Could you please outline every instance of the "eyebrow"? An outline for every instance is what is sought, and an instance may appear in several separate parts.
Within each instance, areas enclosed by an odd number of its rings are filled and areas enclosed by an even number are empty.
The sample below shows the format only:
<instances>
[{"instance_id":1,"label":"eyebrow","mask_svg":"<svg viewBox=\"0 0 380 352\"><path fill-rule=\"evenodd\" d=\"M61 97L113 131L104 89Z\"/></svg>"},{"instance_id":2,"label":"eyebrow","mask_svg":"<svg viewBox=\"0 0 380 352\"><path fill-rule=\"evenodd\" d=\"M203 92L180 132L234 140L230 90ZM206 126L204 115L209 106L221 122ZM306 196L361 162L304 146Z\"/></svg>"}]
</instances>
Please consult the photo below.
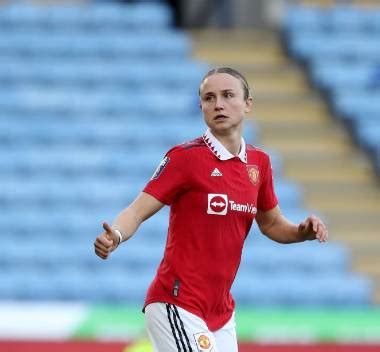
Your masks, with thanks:
<instances>
[{"instance_id":1,"label":"eyebrow","mask_svg":"<svg viewBox=\"0 0 380 352\"><path fill-rule=\"evenodd\" d=\"M222 93L233 92L234 92L234 89L232 88L227 88L229 89L225 89L221 90ZM215 94L214 92L207 92L202 94L205 96L208 95Z\"/></svg>"}]
</instances>

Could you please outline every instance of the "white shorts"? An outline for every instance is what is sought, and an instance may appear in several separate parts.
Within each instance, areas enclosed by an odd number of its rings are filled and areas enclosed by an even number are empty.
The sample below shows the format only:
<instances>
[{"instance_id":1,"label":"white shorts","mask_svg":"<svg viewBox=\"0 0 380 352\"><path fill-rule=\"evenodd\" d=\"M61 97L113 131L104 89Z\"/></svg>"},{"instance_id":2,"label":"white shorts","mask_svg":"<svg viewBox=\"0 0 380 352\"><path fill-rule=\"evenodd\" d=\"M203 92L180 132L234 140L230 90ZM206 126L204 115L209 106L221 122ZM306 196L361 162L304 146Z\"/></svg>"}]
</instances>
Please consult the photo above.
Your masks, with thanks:
<instances>
[{"instance_id":1,"label":"white shorts","mask_svg":"<svg viewBox=\"0 0 380 352\"><path fill-rule=\"evenodd\" d=\"M183 309L172 304L162 303L151 303L145 309L145 316L148 335L153 347L153 352L237 352L238 350L234 316L219 330L211 332L204 321L197 316Z\"/></svg>"}]
</instances>

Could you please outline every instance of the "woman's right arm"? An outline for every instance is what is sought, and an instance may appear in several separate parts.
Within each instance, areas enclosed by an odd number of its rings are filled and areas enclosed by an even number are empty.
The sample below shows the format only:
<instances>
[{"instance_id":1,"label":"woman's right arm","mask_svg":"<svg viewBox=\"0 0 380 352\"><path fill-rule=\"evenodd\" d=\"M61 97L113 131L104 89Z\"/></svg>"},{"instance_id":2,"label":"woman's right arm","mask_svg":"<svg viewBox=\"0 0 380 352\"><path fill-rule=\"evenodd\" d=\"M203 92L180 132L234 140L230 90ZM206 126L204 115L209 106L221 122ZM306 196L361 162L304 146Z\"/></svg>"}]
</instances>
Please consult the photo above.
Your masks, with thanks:
<instances>
[{"instance_id":1,"label":"woman's right arm","mask_svg":"<svg viewBox=\"0 0 380 352\"><path fill-rule=\"evenodd\" d=\"M103 223L104 232L97 237L94 243L96 255L103 259L107 259L110 253L118 247L120 239L122 239L120 243L129 239L137 230L141 223L160 210L165 205L149 194L142 192L133 202L118 215L112 225L111 227L107 223ZM119 233L123 236L120 238Z\"/></svg>"}]
</instances>

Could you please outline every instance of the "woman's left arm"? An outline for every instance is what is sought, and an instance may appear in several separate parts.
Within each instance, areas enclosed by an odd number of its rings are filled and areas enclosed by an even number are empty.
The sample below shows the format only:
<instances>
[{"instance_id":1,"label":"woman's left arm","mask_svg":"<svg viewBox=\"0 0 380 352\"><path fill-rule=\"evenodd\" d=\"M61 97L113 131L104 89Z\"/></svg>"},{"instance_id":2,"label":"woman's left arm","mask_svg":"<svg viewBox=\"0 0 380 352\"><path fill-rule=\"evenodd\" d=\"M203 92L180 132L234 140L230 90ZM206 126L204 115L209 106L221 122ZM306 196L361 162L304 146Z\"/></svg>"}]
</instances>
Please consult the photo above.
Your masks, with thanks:
<instances>
[{"instance_id":1,"label":"woman's left arm","mask_svg":"<svg viewBox=\"0 0 380 352\"><path fill-rule=\"evenodd\" d=\"M328 232L324 223L317 217L313 215L308 216L305 220L298 225L295 224L286 219L282 214L278 205L276 207L268 211L257 211L256 220L261 231L264 234L269 238L277 242L286 244L291 243L302 242L308 240L313 240L317 239L321 242L326 242L328 238Z\"/></svg>"}]
</instances>

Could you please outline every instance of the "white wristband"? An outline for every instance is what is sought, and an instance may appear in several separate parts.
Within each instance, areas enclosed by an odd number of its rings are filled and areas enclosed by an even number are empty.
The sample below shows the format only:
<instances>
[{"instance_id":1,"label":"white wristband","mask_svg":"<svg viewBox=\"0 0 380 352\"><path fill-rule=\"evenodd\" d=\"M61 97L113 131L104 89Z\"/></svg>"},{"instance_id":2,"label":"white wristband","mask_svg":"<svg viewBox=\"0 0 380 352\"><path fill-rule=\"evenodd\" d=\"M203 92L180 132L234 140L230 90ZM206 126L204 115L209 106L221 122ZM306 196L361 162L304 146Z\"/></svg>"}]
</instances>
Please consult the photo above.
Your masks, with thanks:
<instances>
[{"instance_id":1,"label":"white wristband","mask_svg":"<svg viewBox=\"0 0 380 352\"><path fill-rule=\"evenodd\" d=\"M119 246L122 241L123 241L123 237L122 234L120 230L114 229L116 230L114 230L116 234L117 234L119 238L118 244Z\"/></svg>"}]
</instances>

